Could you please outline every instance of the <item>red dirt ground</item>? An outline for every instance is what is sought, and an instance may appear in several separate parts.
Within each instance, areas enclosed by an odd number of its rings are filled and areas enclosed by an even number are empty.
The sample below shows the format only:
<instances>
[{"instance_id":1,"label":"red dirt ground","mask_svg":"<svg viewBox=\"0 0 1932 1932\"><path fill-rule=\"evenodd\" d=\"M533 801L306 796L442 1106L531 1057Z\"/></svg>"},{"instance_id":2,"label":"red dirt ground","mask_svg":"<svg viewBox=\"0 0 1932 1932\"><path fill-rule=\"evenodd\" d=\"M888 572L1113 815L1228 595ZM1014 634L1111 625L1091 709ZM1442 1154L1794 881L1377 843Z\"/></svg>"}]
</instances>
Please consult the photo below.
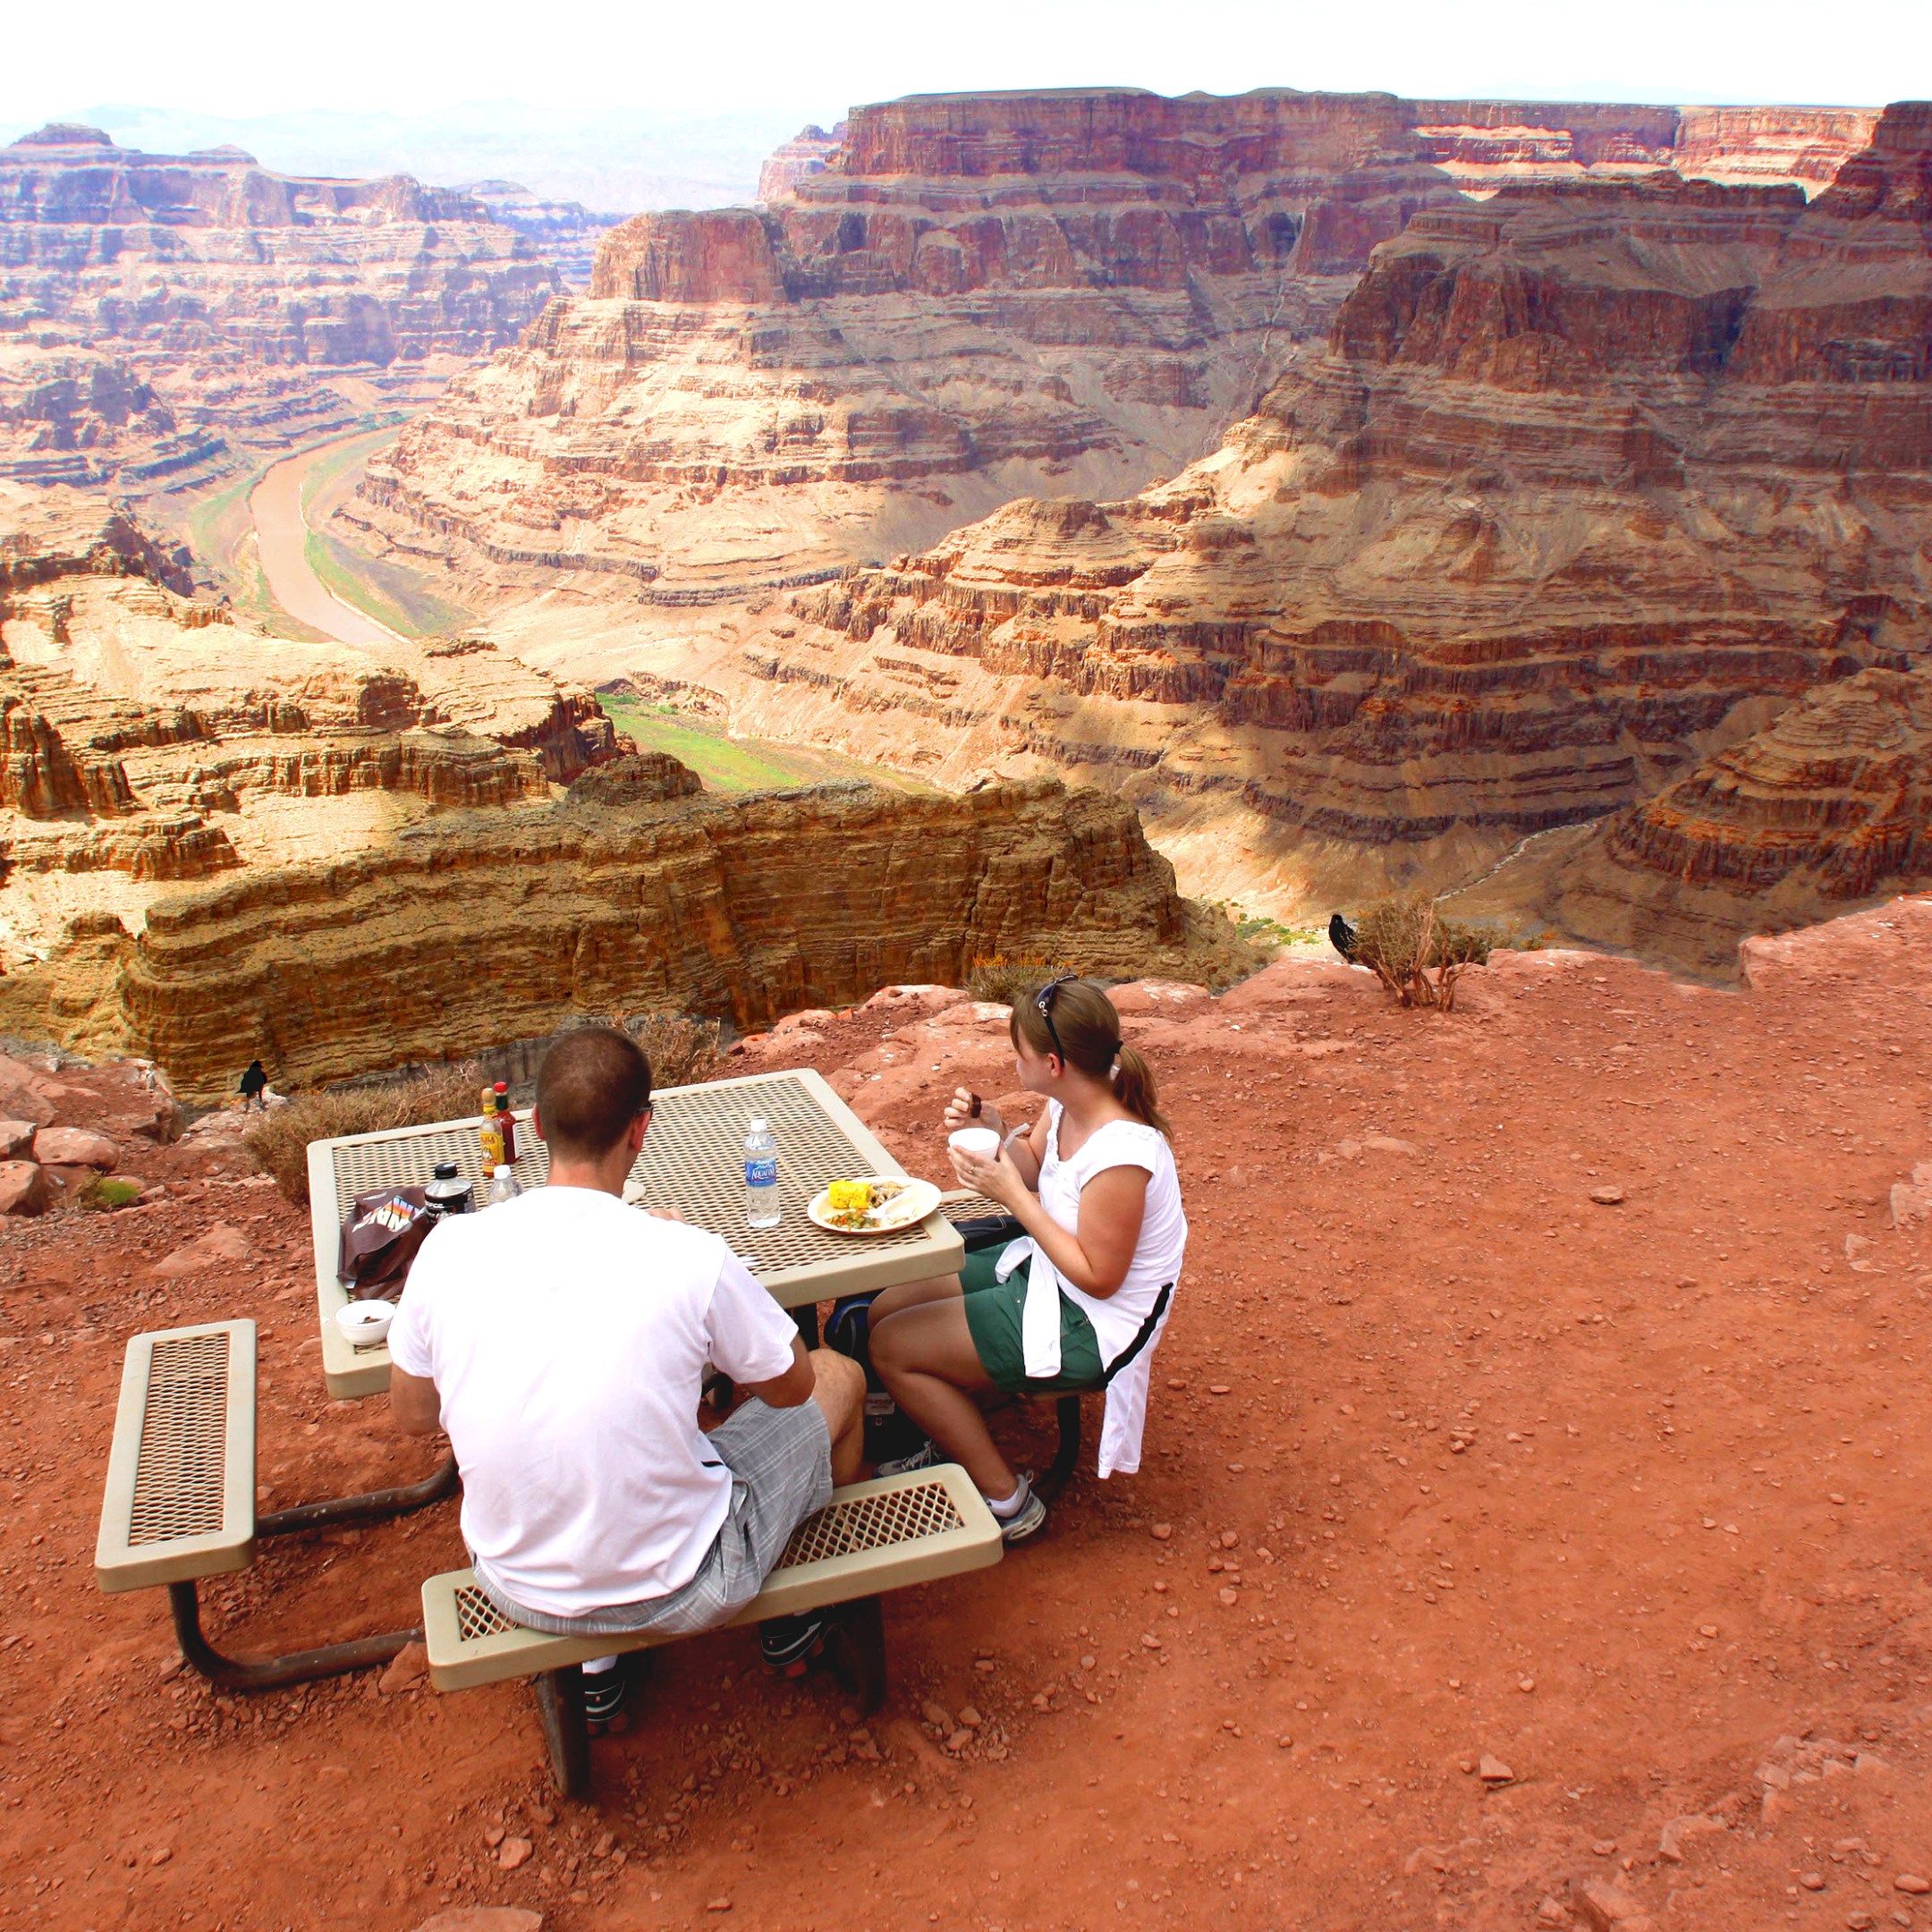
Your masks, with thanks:
<instances>
[{"instance_id":1,"label":"red dirt ground","mask_svg":"<svg viewBox=\"0 0 1932 1932\"><path fill-rule=\"evenodd\" d=\"M895 1691L870 1726L854 1727L829 1680L767 1681L743 1631L662 1652L629 1733L595 1743L596 1809L551 1799L530 1697L516 1684L447 1696L373 1676L237 1700L177 1670L160 1593L102 1598L89 1562L123 1337L172 1321L249 1313L262 1324L261 1480L274 1505L419 1474L434 1453L391 1435L381 1402L331 1403L321 1387L304 1218L260 1182L215 1177L152 1208L8 1225L0 1234L0 1487L13 1509L0 1572L2 1927L410 1929L453 1902L532 1907L548 1928L1089 1928L1194 1921L1320 1932L1580 1925L1693 1928L1932 1925L1931 1439L1922 1423L1932 1253L1908 1178L1931 1155L1932 897L1756 946L1752 992L1718 992L1580 953L1500 955L1447 1017L1394 1011L1363 972L1286 962L1221 999L1126 994L1129 1029L1162 1076L1194 1224L1190 1267L1159 1362L1143 1473L1073 1485L1042 1536L993 1570L888 1601ZM453 1504L402 1523L270 1545L247 1578L208 1591L210 1631L233 1648L280 1647L412 1622L419 1578L462 1561ZM916 1170L941 1175L938 1097L957 1078L1002 1086L1003 1028L948 999L908 996L850 1016L788 1022L746 1058L826 1069ZM217 1220L244 1236L250 1257L170 1284L148 1267ZM1038 1454L1038 1417L997 1425Z\"/></svg>"}]
</instances>

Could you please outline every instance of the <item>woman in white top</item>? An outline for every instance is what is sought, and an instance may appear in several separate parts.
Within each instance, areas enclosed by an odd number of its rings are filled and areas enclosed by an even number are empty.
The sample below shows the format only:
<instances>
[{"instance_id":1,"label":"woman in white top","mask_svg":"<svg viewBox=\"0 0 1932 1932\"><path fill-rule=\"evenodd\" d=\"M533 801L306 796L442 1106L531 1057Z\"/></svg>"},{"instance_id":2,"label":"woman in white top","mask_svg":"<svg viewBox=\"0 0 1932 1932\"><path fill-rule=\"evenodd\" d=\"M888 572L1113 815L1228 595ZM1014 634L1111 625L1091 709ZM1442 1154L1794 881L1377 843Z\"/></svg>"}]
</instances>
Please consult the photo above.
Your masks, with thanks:
<instances>
[{"instance_id":1,"label":"woman in white top","mask_svg":"<svg viewBox=\"0 0 1932 1932\"><path fill-rule=\"evenodd\" d=\"M887 1289L870 1308L871 1360L899 1406L928 1433L930 1447L880 1473L946 1459L962 1463L1014 1541L1031 1534L1045 1521L1045 1504L995 1447L974 1397L991 1392L1047 1394L1108 1388L1109 1410L1101 1470L1136 1468L1148 1365L1181 1269L1187 1233L1166 1123L1157 1110L1154 1078L1141 1055L1122 1042L1118 1013L1099 986L1068 976L1016 1001L1010 1023L1018 1085L1047 1099L1043 1117L1030 1133L1007 1139L998 1111L962 1088L945 1113L949 1130L977 1121L1002 1135L1004 1144L992 1159L953 1151L959 1181L1009 1209L1025 1235L1001 1250L969 1256L961 1275Z\"/></svg>"}]
</instances>

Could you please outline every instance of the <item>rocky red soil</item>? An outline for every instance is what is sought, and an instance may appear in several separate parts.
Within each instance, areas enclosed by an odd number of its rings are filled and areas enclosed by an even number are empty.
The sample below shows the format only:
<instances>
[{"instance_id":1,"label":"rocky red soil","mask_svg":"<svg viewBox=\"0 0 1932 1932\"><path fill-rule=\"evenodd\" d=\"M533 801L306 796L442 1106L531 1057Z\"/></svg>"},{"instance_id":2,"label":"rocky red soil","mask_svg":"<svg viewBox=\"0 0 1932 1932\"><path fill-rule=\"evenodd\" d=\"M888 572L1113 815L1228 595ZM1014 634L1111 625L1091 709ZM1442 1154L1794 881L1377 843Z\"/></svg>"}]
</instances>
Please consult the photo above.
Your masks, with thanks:
<instances>
[{"instance_id":1,"label":"rocky red soil","mask_svg":"<svg viewBox=\"0 0 1932 1932\"><path fill-rule=\"evenodd\" d=\"M1219 998L1144 987L1120 1003L1165 1085L1194 1225L1190 1269L1159 1362L1143 1472L1072 1487L1042 1538L981 1575L894 1597L886 1612L897 1679L886 1710L860 1727L827 1681L768 1682L744 1631L687 1641L659 1657L631 1731L594 1744L595 1810L550 1798L529 1694L513 1684L444 1698L403 1670L246 1699L215 1694L177 1668L159 1595L100 1597L88 1563L123 1337L169 1322L247 1313L263 1325L260 1484L275 1504L419 1474L435 1453L392 1434L379 1403L330 1403L319 1377L305 1221L261 1181L176 1174L166 1199L114 1216L59 1215L5 1229L0 1466L13 1516L0 1576L9 1687L0 1798L9 1925L407 1929L462 1901L533 1908L555 1928L678 1925L1038 1928L1189 1923L1370 1929L1921 1926L1932 1868L1932 1601L1922 1506L1932 1456L1917 1413L1931 1334L1927 1065L1932 901L1920 897L1751 948L1750 990L1718 992L1580 953L1499 955L1445 1018L1394 1010L1364 972L1291 960ZM919 1170L940 1173L939 1094L957 1079L1004 1086L1003 1029L950 995L908 995L781 1028L746 1059L826 1068ZM452 1506L406 1522L269 1546L251 1573L207 1591L217 1640L244 1652L408 1622L421 1576L462 1560ZM996 1426L1028 1453L1043 1451L1042 1418L1008 1411Z\"/></svg>"}]
</instances>

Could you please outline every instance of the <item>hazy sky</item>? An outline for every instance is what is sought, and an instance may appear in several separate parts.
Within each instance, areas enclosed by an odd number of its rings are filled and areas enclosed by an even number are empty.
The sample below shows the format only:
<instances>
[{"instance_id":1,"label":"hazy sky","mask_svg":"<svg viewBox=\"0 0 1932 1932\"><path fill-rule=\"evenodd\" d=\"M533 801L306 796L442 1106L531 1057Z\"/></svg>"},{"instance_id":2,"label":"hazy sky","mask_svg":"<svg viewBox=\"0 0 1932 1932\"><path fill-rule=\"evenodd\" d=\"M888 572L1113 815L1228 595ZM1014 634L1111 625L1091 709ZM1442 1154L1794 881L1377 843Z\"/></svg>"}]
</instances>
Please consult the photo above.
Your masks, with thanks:
<instances>
[{"instance_id":1,"label":"hazy sky","mask_svg":"<svg viewBox=\"0 0 1932 1932\"><path fill-rule=\"evenodd\" d=\"M149 0L93 0L81 11L40 4L13 13L0 80L0 120L19 121L97 102L127 101L238 115L318 107L404 112L502 97L584 108L622 105L699 111L796 106L800 119L830 120L846 105L911 92L1107 83L1232 93L1258 86L1384 89L1411 95L1872 103L1932 93L1932 11L1924 0L1868 0L1843 14L1792 0L1627 0L1593 7L1551 0L1487 0L1474 8L1437 0L983 0L942 7L911 0L733 0L710 5L636 0L572 0L569 5L487 0L335 0L324 7L206 0L157 11Z\"/></svg>"}]
</instances>

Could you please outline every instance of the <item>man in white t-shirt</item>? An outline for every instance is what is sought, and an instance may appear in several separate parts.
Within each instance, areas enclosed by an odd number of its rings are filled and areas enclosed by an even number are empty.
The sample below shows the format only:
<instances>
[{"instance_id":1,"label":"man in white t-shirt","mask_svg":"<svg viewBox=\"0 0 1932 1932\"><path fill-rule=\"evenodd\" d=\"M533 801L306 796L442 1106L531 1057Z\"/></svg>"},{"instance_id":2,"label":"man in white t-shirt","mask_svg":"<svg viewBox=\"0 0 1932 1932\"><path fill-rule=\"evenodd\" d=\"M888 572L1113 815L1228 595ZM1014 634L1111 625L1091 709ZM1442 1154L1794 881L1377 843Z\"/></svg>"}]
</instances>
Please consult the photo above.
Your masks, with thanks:
<instances>
[{"instance_id":1,"label":"man in white t-shirt","mask_svg":"<svg viewBox=\"0 0 1932 1932\"><path fill-rule=\"evenodd\" d=\"M861 1454L864 1377L857 1364L828 1351L806 1352L793 1323L716 1235L624 1206L621 1192L650 1125L650 1066L633 1040L611 1028L583 1028L554 1046L540 1069L533 1124L549 1148L549 1184L477 1215L445 1218L420 1248L390 1334L392 1411L407 1434L448 1433L463 1478L462 1524L479 1585L504 1613L528 1627L564 1634L700 1630L725 1621L758 1593L797 1524L857 1474ZM699 1426L702 1374L708 1362L749 1390L750 1398L708 1436ZM784 1668L802 1658L818 1640L818 1619L783 1619L762 1631L767 1661ZM623 1681L611 1658L586 1667L586 1711L606 1720L623 1699Z\"/></svg>"}]
</instances>

